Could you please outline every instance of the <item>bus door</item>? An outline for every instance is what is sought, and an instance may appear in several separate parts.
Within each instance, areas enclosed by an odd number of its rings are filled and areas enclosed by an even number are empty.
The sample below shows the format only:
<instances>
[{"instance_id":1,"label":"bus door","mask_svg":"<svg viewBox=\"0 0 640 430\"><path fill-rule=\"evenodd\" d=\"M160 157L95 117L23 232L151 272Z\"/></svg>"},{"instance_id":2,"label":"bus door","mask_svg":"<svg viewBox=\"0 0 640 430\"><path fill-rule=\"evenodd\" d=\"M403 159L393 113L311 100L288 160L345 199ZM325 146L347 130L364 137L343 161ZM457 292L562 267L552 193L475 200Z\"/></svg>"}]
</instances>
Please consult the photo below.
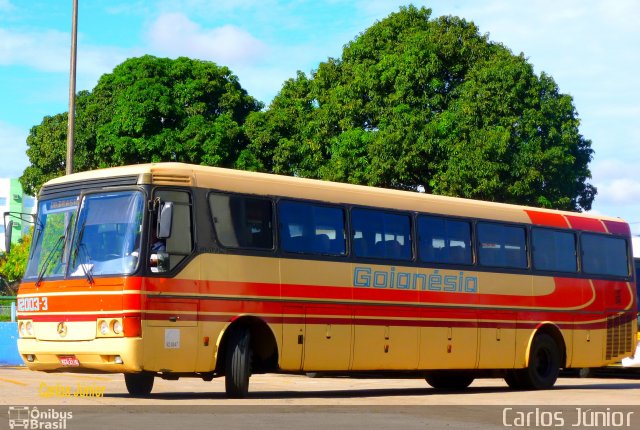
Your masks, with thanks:
<instances>
[{"instance_id":1,"label":"bus door","mask_svg":"<svg viewBox=\"0 0 640 430\"><path fill-rule=\"evenodd\" d=\"M191 206L191 195L185 191L159 189L154 192L154 209L150 227L149 254L151 276L148 282L146 306L146 328L143 333L144 341L144 361L146 370L174 372L185 372L194 371L198 348L198 283L199 271L197 258L186 265L181 264L191 253L193 248Z\"/></svg>"}]
</instances>

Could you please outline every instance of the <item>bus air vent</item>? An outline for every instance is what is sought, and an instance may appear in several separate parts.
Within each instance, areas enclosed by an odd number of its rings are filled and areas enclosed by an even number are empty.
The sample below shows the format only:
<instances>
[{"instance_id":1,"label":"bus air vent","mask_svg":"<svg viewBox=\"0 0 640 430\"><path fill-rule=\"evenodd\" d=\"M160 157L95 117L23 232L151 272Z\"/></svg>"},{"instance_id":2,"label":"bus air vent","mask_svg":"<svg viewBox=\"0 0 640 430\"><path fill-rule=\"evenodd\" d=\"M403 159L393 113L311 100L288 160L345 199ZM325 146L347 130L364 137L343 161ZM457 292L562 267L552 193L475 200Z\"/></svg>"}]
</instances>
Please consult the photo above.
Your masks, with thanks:
<instances>
[{"instance_id":1,"label":"bus air vent","mask_svg":"<svg viewBox=\"0 0 640 430\"><path fill-rule=\"evenodd\" d=\"M192 177L185 175L160 174L159 174L152 174L152 183L160 185L179 185L188 186L192 185Z\"/></svg>"},{"instance_id":2,"label":"bus air vent","mask_svg":"<svg viewBox=\"0 0 640 430\"><path fill-rule=\"evenodd\" d=\"M632 334L633 329L631 324L635 324L635 320L629 321L628 315L621 315L607 318L607 334L606 357L607 360L624 357L628 355L632 352L634 347L633 343Z\"/></svg>"}]
</instances>

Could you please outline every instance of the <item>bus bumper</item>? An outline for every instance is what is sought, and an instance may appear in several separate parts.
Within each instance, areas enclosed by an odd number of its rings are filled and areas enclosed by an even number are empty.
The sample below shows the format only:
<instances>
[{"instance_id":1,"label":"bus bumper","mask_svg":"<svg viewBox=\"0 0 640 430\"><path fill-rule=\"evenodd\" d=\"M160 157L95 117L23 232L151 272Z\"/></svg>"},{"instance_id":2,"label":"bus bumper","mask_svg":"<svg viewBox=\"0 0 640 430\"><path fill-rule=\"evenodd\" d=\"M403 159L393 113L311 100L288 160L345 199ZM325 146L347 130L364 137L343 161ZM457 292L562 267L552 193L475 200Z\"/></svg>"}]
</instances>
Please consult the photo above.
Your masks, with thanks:
<instances>
[{"instance_id":1,"label":"bus bumper","mask_svg":"<svg viewBox=\"0 0 640 430\"><path fill-rule=\"evenodd\" d=\"M142 338L121 338L102 338L85 341L44 341L33 339L18 339L18 350L27 367L32 370L51 372L97 373L102 372L116 373L137 372L143 370L141 366L142 360Z\"/></svg>"}]
</instances>

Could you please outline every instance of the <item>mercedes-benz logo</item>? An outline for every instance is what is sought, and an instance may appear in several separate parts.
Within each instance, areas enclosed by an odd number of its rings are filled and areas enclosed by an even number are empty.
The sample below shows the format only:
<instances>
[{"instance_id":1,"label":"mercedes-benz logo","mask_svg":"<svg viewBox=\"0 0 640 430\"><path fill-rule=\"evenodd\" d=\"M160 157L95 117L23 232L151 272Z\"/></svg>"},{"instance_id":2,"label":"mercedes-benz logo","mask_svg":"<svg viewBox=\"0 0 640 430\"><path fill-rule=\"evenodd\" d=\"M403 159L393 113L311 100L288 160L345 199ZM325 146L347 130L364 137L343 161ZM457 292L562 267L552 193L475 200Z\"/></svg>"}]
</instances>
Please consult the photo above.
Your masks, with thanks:
<instances>
[{"instance_id":1,"label":"mercedes-benz logo","mask_svg":"<svg viewBox=\"0 0 640 430\"><path fill-rule=\"evenodd\" d=\"M59 324L58 322L57 328L56 330L60 337L65 337L67 333L67 327L65 323L64 322L60 322Z\"/></svg>"}]
</instances>

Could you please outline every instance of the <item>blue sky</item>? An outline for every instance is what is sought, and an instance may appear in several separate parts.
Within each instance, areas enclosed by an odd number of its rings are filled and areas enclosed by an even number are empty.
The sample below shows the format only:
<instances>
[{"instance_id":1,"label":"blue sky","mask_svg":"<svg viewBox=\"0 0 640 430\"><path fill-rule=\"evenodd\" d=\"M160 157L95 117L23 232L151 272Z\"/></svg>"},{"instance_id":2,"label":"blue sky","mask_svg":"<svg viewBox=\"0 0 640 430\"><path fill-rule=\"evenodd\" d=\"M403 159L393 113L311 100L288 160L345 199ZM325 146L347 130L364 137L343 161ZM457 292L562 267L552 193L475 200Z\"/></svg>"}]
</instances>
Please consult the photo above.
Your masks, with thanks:
<instances>
[{"instance_id":1,"label":"blue sky","mask_svg":"<svg viewBox=\"0 0 640 430\"><path fill-rule=\"evenodd\" d=\"M166 57L186 56L212 61L230 67L250 94L268 104L284 82L299 70L308 73L329 57L340 57L342 46L371 25L409 2L390 0L296 0L79 0L77 90L93 89L99 77L129 57L150 54ZM637 80L640 69L640 5L637 0L598 1L594 0L436 0L432 1L413 1L413 5L433 8L433 16L456 15L476 23L493 41L502 43L516 54L523 52L539 74L543 70L554 78L562 92L572 95L581 123L580 132L594 143L595 157L591 165L594 183L599 191L592 209L596 212L624 218L631 222L634 234L640 234L640 88ZM70 33L72 0L0 0L0 142L1 154L0 177L19 177L28 163L25 140L31 127L40 123L44 116L66 111L68 106Z\"/></svg>"}]
</instances>

